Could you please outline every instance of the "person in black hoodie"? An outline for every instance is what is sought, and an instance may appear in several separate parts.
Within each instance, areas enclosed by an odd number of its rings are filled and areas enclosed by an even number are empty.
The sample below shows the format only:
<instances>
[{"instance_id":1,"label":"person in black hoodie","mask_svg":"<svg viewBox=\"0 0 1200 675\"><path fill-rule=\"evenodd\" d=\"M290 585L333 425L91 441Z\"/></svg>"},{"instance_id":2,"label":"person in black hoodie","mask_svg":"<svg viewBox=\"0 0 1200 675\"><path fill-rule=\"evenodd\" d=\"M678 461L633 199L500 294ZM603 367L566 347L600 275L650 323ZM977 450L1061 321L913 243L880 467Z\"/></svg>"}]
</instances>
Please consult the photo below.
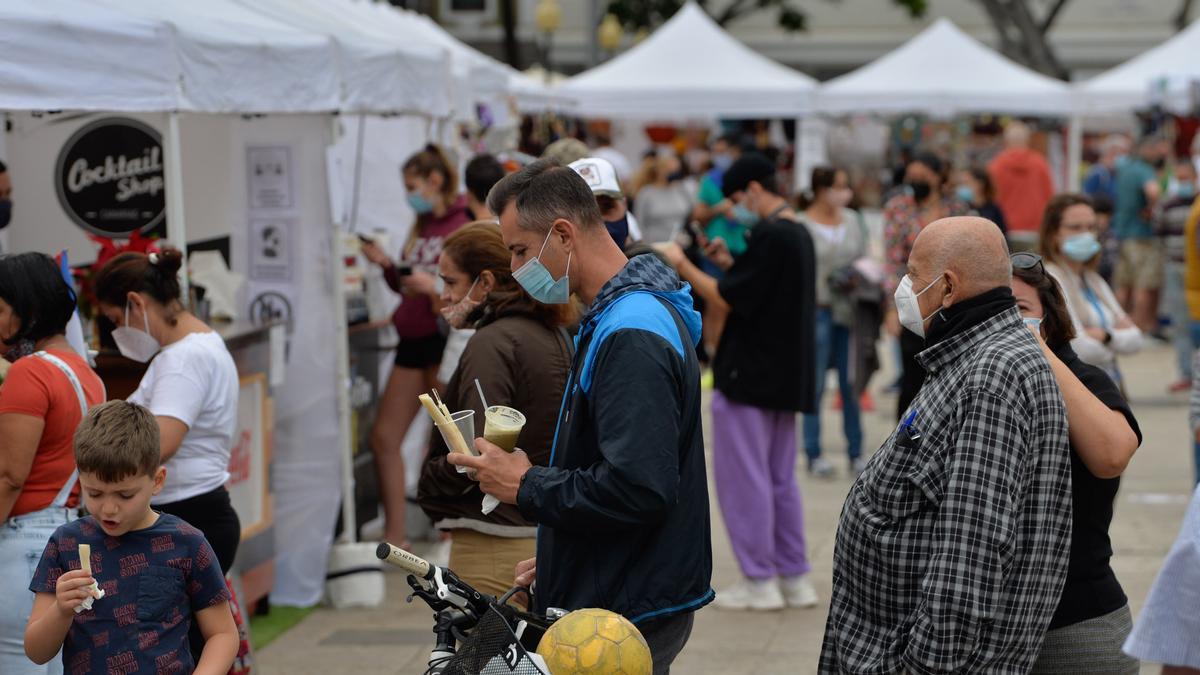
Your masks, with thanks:
<instances>
[{"instance_id":1,"label":"person in black hoodie","mask_svg":"<svg viewBox=\"0 0 1200 675\"><path fill-rule=\"evenodd\" d=\"M676 245L668 249L668 258L710 306L729 312L713 364L716 390L712 399L714 478L723 517L745 581L718 596L717 607L740 610L778 610L785 606L814 607L819 599L806 576L810 569L804 532L802 503L796 476L796 412L815 412L816 296L814 243L809 232L778 190L775 165L763 155L751 154L739 158L724 174L722 190L735 203L731 213L748 228L748 248L735 262L722 241L715 239L708 252L713 263L727 272L719 282L690 263Z\"/></svg>"},{"instance_id":2,"label":"person in black hoodie","mask_svg":"<svg viewBox=\"0 0 1200 675\"><path fill-rule=\"evenodd\" d=\"M537 582L532 601L534 611L599 607L623 614L638 627L650 646L656 673L665 673L690 636L694 612L715 598L710 583L712 564L708 500L700 406L699 367L695 351L700 335L700 317L693 309L690 290L667 265L648 255L628 260L609 235L588 184L576 172L553 161L537 161L500 181L489 195L489 207L500 216L501 232L512 255L513 276L534 299L547 304L565 304L573 293L588 307L581 324L548 466L532 467L523 452L506 453L482 439L475 440L481 456L449 455L450 463L475 469L481 490L508 504L515 504L526 519L539 525L536 558L519 565L517 583Z\"/></svg>"}]
</instances>

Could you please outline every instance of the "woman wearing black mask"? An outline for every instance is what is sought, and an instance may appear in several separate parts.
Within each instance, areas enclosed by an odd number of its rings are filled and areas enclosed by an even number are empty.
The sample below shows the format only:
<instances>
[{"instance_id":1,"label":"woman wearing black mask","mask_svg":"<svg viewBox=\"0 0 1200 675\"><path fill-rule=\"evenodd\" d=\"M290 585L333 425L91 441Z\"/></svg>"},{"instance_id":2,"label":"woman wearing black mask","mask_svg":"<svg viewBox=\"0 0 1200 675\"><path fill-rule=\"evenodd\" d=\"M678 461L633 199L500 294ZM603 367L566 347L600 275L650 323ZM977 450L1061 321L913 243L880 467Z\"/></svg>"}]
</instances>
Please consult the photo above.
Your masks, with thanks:
<instances>
[{"instance_id":1,"label":"woman wearing black mask","mask_svg":"<svg viewBox=\"0 0 1200 675\"><path fill-rule=\"evenodd\" d=\"M921 152L906 166L904 178L904 190L889 200L884 207L883 215L886 261L891 273L887 278L888 290L884 297L889 297L907 273L907 262L916 238L925 225L941 218L968 215L971 211L970 206L953 195L943 194L949 167L933 153ZM914 358L924 347L924 338L901 328L894 307L887 314L885 324L889 332L900 339L902 362L897 418L901 416L919 390L925 374Z\"/></svg>"}]
</instances>

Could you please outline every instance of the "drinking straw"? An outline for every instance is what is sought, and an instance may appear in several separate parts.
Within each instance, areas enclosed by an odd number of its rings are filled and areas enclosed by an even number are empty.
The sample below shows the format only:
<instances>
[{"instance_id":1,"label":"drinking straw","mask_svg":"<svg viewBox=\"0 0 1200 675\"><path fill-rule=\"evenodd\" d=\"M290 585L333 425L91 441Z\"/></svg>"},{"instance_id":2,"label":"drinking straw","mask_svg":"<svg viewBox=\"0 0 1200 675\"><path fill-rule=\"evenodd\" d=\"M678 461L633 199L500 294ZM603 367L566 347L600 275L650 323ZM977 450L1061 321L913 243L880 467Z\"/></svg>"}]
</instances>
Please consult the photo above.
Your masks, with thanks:
<instances>
[{"instance_id":1,"label":"drinking straw","mask_svg":"<svg viewBox=\"0 0 1200 675\"><path fill-rule=\"evenodd\" d=\"M478 394L484 409L486 411L488 407L480 382L477 377L475 380L475 385L477 389Z\"/></svg>"}]
</instances>

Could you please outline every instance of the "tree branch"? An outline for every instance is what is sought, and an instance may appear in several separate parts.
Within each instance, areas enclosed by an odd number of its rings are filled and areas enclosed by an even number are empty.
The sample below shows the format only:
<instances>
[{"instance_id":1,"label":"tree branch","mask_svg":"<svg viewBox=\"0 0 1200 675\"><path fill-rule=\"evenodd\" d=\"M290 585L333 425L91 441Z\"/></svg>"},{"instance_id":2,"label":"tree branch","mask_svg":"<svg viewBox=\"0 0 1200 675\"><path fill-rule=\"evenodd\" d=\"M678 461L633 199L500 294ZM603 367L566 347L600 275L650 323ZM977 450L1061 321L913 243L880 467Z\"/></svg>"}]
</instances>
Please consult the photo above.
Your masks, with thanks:
<instances>
[{"instance_id":1,"label":"tree branch","mask_svg":"<svg viewBox=\"0 0 1200 675\"><path fill-rule=\"evenodd\" d=\"M1052 26L1061 11L1069 0L1058 0L1050 9L1039 25L1039 29L1042 35L1045 35ZM1186 2L1191 0L1184 0Z\"/></svg>"},{"instance_id":2,"label":"tree branch","mask_svg":"<svg viewBox=\"0 0 1200 675\"><path fill-rule=\"evenodd\" d=\"M1182 0L1180 7L1173 19L1174 26L1177 31L1181 31L1185 29L1190 22L1189 19L1190 12L1193 4L1193 0Z\"/></svg>"},{"instance_id":3,"label":"tree branch","mask_svg":"<svg viewBox=\"0 0 1200 675\"><path fill-rule=\"evenodd\" d=\"M750 9L747 5L748 0L734 0L721 14L716 20L719 25L723 26L739 17L745 13Z\"/></svg>"}]
</instances>

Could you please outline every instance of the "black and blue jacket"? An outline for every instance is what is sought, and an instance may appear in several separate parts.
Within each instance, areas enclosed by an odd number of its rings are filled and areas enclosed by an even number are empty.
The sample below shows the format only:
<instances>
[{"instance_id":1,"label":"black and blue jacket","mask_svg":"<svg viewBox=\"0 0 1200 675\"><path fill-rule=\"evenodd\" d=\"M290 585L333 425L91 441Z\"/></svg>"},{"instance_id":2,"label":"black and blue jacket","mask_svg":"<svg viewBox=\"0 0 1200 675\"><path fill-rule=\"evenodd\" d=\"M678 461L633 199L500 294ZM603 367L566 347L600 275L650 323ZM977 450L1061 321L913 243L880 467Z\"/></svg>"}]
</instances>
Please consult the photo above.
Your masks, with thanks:
<instances>
[{"instance_id":1,"label":"black and blue jacket","mask_svg":"<svg viewBox=\"0 0 1200 675\"><path fill-rule=\"evenodd\" d=\"M517 502L522 515L538 524L536 609L601 607L621 614L637 623L697 609L715 598L710 585L712 564L709 511L702 427L698 361L694 352L702 327L688 288L673 271L651 255L636 256L602 290L583 319L561 409L549 466L532 468L522 481Z\"/></svg>"}]
</instances>

